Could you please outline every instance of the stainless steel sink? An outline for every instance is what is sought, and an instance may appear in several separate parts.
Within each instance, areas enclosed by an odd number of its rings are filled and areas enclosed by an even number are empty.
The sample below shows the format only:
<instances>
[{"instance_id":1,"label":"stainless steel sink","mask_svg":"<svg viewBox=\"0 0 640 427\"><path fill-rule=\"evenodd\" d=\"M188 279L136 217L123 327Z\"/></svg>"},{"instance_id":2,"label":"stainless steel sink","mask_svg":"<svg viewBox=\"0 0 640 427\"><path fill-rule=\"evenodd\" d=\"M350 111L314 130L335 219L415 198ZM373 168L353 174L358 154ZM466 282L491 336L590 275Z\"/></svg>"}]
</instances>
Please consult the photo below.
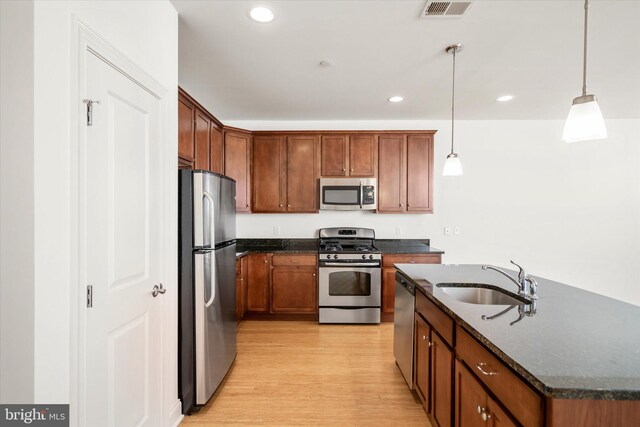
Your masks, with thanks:
<instances>
[{"instance_id":1,"label":"stainless steel sink","mask_svg":"<svg viewBox=\"0 0 640 427\"><path fill-rule=\"evenodd\" d=\"M514 295L489 285L471 284L451 284L443 283L436 286L441 289L448 295L462 302L474 304L491 305L519 305L526 304L526 301L520 299Z\"/></svg>"}]
</instances>

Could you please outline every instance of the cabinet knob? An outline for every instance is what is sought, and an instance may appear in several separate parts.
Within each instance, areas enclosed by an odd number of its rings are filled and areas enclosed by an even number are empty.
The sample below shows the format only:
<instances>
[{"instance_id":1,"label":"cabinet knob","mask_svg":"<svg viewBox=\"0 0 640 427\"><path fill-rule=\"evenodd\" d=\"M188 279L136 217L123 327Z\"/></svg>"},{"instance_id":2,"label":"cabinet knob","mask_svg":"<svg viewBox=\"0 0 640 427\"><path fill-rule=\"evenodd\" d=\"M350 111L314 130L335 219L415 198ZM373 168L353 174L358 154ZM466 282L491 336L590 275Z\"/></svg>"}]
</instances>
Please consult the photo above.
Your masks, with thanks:
<instances>
[{"instance_id":1,"label":"cabinet knob","mask_svg":"<svg viewBox=\"0 0 640 427\"><path fill-rule=\"evenodd\" d=\"M401 204L398 206L402 207L405 205Z\"/></svg>"},{"instance_id":2,"label":"cabinet knob","mask_svg":"<svg viewBox=\"0 0 640 427\"><path fill-rule=\"evenodd\" d=\"M287 207L291 207L291 204L287 204Z\"/></svg>"},{"instance_id":3,"label":"cabinet knob","mask_svg":"<svg viewBox=\"0 0 640 427\"><path fill-rule=\"evenodd\" d=\"M250 207L250 205L248 204L246 204L246 207Z\"/></svg>"},{"instance_id":4,"label":"cabinet knob","mask_svg":"<svg viewBox=\"0 0 640 427\"><path fill-rule=\"evenodd\" d=\"M479 404L477 407L477 410L478 414L481 414L483 410Z\"/></svg>"},{"instance_id":5,"label":"cabinet knob","mask_svg":"<svg viewBox=\"0 0 640 427\"><path fill-rule=\"evenodd\" d=\"M353 172L354 170L355 169L351 168L350 171Z\"/></svg>"},{"instance_id":6,"label":"cabinet knob","mask_svg":"<svg viewBox=\"0 0 640 427\"><path fill-rule=\"evenodd\" d=\"M281 204L279 204L279 207L283 207L283 205Z\"/></svg>"},{"instance_id":7,"label":"cabinet knob","mask_svg":"<svg viewBox=\"0 0 640 427\"><path fill-rule=\"evenodd\" d=\"M346 171L346 169L344 168L342 168L342 171Z\"/></svg>"},{"instance_id":8,"label":"cabinet knob","mask_svg":"<svg viewBox=\"0 0 640 427\"><path fill-rule=\"evenodd\" d=\"M481 416L484 422L488 421L491 417L491 415L490 414L486 412L482 412Z\"/></svg>"},{"instance_id":9,"label":"cabinet knob","mask_svg":"<svg viewBox=\"0 0 640 427\"><path fill-rule=\"evenodd\" d=\"M313 277L317 276L316 275L316 273L313 273Z\"/></svg>"},{"instance_id":10,"label":"cabinet knob","mask_svg":"<svg viewBox=\"0 0 640 427\"><path fill-rule=\"evenodd\" d=\"M433 342L429 341L428 344L429 347L432 347L433 346Z\"/></svg>"},{"instance_id":11,"label":"cabinet knob","mask_svg":"<svg viewBox=\"0 0 640 427\"><path fill-rule=\"evenodd\" d=\"M426 340L426 336L424 334L422 337L423 341Z\"/></svg>"},{"instance_id":12,"label":"cabinet knob","mask_svg":"<svg viewBox=\"0 0 640 427\"><path fill-rule=\"evenodd\" d=\"M269 261L265 260L262 262L266 263Z\"/></svg>"},{"instance_id":13,"label":"cabinet knob","mask_svg":"<svg viewBox=\"0 0 640 427\"><path fill-rule=\"evenodd\" d=\"M409 207L411 207L411 204L406 205Z\"/></svg>"}]
</instances>

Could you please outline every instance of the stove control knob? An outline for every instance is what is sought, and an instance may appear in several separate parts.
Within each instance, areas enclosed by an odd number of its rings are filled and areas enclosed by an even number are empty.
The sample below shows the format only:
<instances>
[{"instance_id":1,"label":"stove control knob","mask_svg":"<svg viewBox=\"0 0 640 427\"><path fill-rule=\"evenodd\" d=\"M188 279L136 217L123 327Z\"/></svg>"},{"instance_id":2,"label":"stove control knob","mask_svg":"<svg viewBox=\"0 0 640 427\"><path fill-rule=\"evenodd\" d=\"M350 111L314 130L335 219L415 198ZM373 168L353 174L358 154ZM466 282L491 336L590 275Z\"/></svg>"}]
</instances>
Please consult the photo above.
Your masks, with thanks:
<instances>
[{"instance_id":1,"label":"stove control knob","mask_svg":"<svg viewBox=\"0 0 640 427\"><path fill-rule=\"evenodd\" d=\"M373 255L369 255L369 259L373 259Z\"/></svg>"},{"instance_id":2,"label":"stove control knob","mask_svg":"<svg viewBox=\"0 0 640 427\"><path fill-rule=\"evenodd\" d=\"M328 254L326 257L328 259L332 258L330 257L332 256Z\"/></svg>"},{"instance_id":3,"label":"stove control knob","mask_svg":"<svg viewBox=\"0 0 640 427\"><path fill-rule=\"evenodd\" d=\"M366 259L366 255L362 255L362 259Z\"/></svg>"},{"instance_id":4,"label":"stove control knob","mask_svg":"<svg viewBox=\"0 0 640 427\"><path fill-rule=\"evenodd\" d=\"M336 254L334 254L333 258L336 259L338 259L338 255Z\"/></svg>"}]
</instances>

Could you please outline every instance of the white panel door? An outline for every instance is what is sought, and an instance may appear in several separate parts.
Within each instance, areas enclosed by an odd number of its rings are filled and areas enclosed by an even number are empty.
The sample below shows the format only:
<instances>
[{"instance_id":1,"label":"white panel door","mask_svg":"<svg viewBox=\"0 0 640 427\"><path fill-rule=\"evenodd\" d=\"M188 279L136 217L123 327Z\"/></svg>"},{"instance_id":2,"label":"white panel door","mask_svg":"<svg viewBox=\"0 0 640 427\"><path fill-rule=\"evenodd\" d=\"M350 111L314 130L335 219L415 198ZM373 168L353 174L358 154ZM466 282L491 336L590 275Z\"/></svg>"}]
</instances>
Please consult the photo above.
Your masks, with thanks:
<instances>
[{"instance_id":1,"label":"white panel door","mask_svg":"<svg viewBox=\"0 0 640 427\"><path fill-rule=\"evenodd\" d=\"M90 52L87 56L86 76L87 98L101 101L93 106L92 125L87 127L85 154L85 189L84 200L86 248L87 284L93 287L93 306L86 309L86 369L85 410L87 426L109 426L120 427L161 425L161 369L162 365L161 332L162 294L152 295L153 286L161 284L162 204L159 136L160 122L160 101L138 84Z\"/></svg>"}]
</instances>

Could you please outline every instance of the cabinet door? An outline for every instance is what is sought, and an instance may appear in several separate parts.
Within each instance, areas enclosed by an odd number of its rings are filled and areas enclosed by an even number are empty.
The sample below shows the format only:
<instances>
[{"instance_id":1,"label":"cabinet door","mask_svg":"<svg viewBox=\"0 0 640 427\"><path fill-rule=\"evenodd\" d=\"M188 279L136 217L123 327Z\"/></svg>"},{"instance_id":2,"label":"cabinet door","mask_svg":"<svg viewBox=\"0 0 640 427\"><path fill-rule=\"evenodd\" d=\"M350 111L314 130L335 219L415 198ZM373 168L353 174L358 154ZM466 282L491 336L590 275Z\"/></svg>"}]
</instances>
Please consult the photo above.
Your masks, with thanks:
<instances>
[{"instance_id":1,"label":"cabinet door","mask_svg":"<svg viewBox=\"0 0 640 427\"><path fill-rule=\"evenodd\" d=\"M269 312L269 287L270 269L269 254L248 254L248 272L247 295L247 311L252 312Z\"/></svg>"},{"instance_id":2,"label":"cabinet door","mask_svg":"<svg viewBox=\"0 0 640 427\"><path fill-rule=\"evenodd\" d=\"M395 299L395 276L396 270L393 266L388 268L383 268L382 285L382 309L381 307L383 313L394 313Z\"/></svg>"},{"instance_id":3,"label":"cabinet door","mask_svg":"<svg viewBox=\"0 0 640 427\"><path fill-rule=\"evenodd\" d=\"M407 212L418 212L433 213L433 208L432 204L433 196L433 137L430 135L408 135L407 140Z\"/></svg>"},{"instance_id":4,"label":"cabinet door","mask_svg":"<svg viewBox=\"0 0 640 427\"><path fill-rule=\"evenodd\" d=\"M401 212L405 211L405 206L406 193L405 188L406 184L405 171L406 162L404 136L402 135L380 135L379 140L378 157L379 155L378 168L378 212Z\"/></svg>"},{"instance_id":5,"label":"cabinet door","mask_svg":"<svg viewBox=\"0 0 640 427\"><path fill-rule=\"evenodd\" d=\"M432 397L431 410L432 416L437 426L444 427L448 427L452 425L452 391L453 353L440 337L432 331L431 344L431 399Z\"/></svg>"},{"instance_id":6,"label":"cabinet door","mask_svg":"<svg viewBox=\"0 0 640 427\"><path fill-rule=\"evenodd\" d=\"M280 267L272 269L271 310L272 313L316 313L318 309L317 296L317 277L316 268L294 268Z\"/></svg>"},{"instance_id":7,"label":"cabinet door","mask_svg":"<svg viewBox=\"0 0 640 427\"><path fill-rule=\"evenodd\" d=\"M253 140L252 149L252 173L253 177L252 182L252 186L253 212L284 212L286 209L284 205L284 201L286 188L286 144L283 137L279 136L255 136Z\"/></svg>"},{"instance_id":8,"label":"cabinet door","mask_svg":"<svg viewBox=\"0 0 640 427\"><path fill-rule=\"evenodd\" d=\"M351 135L349 141L349 175L356 177L375 177L375 161L377 152L376 135Z\"/></svg>"},{"instance_id":9,"label":"cabinet door","mask_svg":"<svg viewBox=\"0 0 640 427\"><path fill-rule=\"evenodd\" d=\"M317 168L318 160L317 140L315 136L289 136L287 139L287 176L286 181L287 185L286 196L287 204L286 208L287 212L318 212L319 207L318 180Z\"/></svg>"},{"instance_id":10,"label":"cabinet door","mask_svg":"<svg viewBox=\"0 0 640 427\"><path fill-rule=\"evenodd\" d=\"M415 389L421 400L426 411L430 412L430 383L429 378L431 330L427 323L417 314L415 314L415 329L414 352L414 383Z\"/></svg>"},{"instance_id":11,"label":"cabinet door","mask_svg":"<svg viewBox=\"0 0 640 427\"><path fill-rule=\"evenodd\" d=\"M321 145L321 175L326 177L339 176L346 176L347 174L346 170L347 166L346 162L347 158L347 136L343 135L330 135L322 136Z\"/></svg>"},{"instance_id":12,"label":"cabinet door","mask_svg":"<svg viewBox=\"0 0 640 427\"><path fill-rule=\"evenodd\" d=\"M237 259L236 262L236 316L237 320L242 320L244 313L244 303L243 282L242 259Z\"/></svg>"},{"instance_id":13,"label":"cabinet door","mask_svg":"<svg viewBox=\"0 0 640 427\"><path fill-rule=\"evenodd\" d=\"M517 424L512 421L505 411L492 399L488 396L487 409L487 413L488 418L487 422L488 426L493 427L515 427ZM605 423L601 425L607 425Z\"/></svg>"},{"instance_id":14,"label":"cabinet door","mask_svg":"<svg viewBox=\"0 0 640 427\"><path fill-rule=\"evenodd\" d=\"M210 171L221 174L224 174L223 162L224 160L223 151L224 153L223 140L222 129L217 126L214 122L211 122L210 141Z\"/></svg>"},{"instance_id":15,"label":"cabinet door","mask_svg":"<svg viewBox=\"0 0 640 427\"><path fill-rule=\"evenodd\" d=\"M225 132L224 163L225 175L230 177L236 181L236 212L246 212L250 211L250 145L251 135L246 133Z\"/></svg>"},{"instance_id":16,"label":"cabinet door","mask_svg":"<svg viewBox=\"0 0 640 427\"><path fill-rule=\"evenodd\" d=\"M482 410L486 411L487 399L487 395L482 386L464 366L460 361L455 361L455 427L474 427L487 426L483 420L482 415Z\"/></svg>"},{"instance_id":17,"label":"cabinet door","mask_svg":"<svg viewBox=\"0 0 640 427\"><path fill-rule=\"evenodd\" d=\"M193 162L195 156L194 147L194 131L195 107L188 101L179 95L178 100L178 156L183 160L183 164Z\"/></svg>"},{"instance_id":18,"label":"cabinet door","mask_svg":"<svg viewBox=\"0 0 640 427\"><path fill-rule=\"evenodd\" d=\"M210 160L210 121L206 114L200 110L196 110L195 127L195 169L209 170Z\"/></svg>"}]
</instances>

